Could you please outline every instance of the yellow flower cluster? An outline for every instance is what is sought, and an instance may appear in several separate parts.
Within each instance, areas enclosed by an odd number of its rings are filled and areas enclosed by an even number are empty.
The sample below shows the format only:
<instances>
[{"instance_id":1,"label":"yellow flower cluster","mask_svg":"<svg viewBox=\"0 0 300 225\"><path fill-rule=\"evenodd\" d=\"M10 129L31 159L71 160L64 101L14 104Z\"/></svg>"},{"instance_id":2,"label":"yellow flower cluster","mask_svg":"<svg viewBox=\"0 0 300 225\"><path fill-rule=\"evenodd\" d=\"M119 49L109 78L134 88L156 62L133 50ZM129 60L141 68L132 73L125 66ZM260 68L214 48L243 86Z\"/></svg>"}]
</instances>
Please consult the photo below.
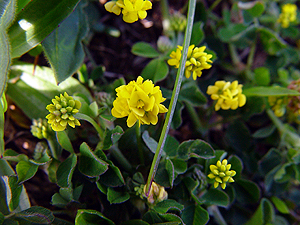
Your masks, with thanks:
<instances>
[{"instance_id":1,"label":"yellow flower cluster","mask_svg":"<svg viewBox=\"0 0 300 225\"><path fill-rule=\"evenodd\" d=\"M150 1L146 0L116 0L118 1L113 1L107 2L104 6L107 11L115 14L119 16L122 11L123 16L123 20L128 23L132 23L138 20L139 19L145 19L147 15L146 9L147 10L148 10L152 8L152 4Z\"/></svg>"},{"instance_id":2,"label":"yellow flower cluster","mask_svg":"<svg viewBox=\"0 0 300 225\"><path fill-rule=\"evenodd\" d=\"M231 166L231 164L226 164L228 163L226 159L225 159L221 161L219 160L216 165L210 165L210 167L211 173L207 176L211 179L213 179L215 180L214 184L214 188L217 188L219 185L219 183L223 190L224 189L226 188L226 183L229 182L234 182L234 180L232 177L236 175L236 171L232 170L230 170Z\"/></svg>"},{"instance_id":3,"label":"yellow flower cluster","mask_svg":"<svg viewBox=\"0 0 300 225\"><path fill-rule=\"evenodd\" d=\"M111 112L114 117L118 118L122 118L128 116L127 122L127 126L131 127L135 124L138 119L139 125L144 124L150 125L150 123L154 125L158 123L158 113L164 113L168 111L168 110L165 106L161 104L166 99L162 97L162 93L159 86L154 86L153 82L149 80L143 81L143 77L139 76L136 81L131 81L129 84L121 86L117 88L116 87L117 97L113 103L113 107Z\"/></svg>"},{"instance_id":4,"label":"yellow flower cluster","mask_svg":"<svg viewBox=\"0 0 300 225\"><path fill-rule=\"evenodd\" d=\"M278 19L278 22L282 24L280 25L284 28L290 27L289 26L290 22L294 22L296 20L297 10L297 6L295 4L291 4L289 3L282 6L282 10L280 15Z\"/></svg>"},{"instance_id":5,"label":"yellow flower cluster","mask_svg":"<svg viewBox=\"0 0 300 225\"><path fill-rule=\"evenodd\" d=\"M192 45L188 47L187 60L185 66L185 75L188 79L193 73L193 79L195 80L202 75L202 70L211 68L211 65L207 63L212 63L211 59L213 55L205 53L204 51L206 47L205 46L199 47L195 47L195 45ZM182 53L182 46L177 46L177 47L176 51L172 51L170 55L171 59L168 60L168 64L171 66L175 66L175 68L178 68L179 66Z\"/></svg>"},{"instance_id":6,"label":"yellow flower cluster","mask_svg":"<svg viewBox=\"0 0 300 225\"><path fill-rule=\"evenodd\" d=\"M215 107L216 112L217 111L221 108L224 110L226 110L230 109L234 110L245 105L246 101L246 97L242 92L242 85L237 83L239 82L238 81L230 82L226 82L222 80L223 81L217 81L216 80L215 85L210 85L207 90L207 94L211 95L212 100L217 100Z\"/></svg>"},{"instance_id":7,"label":"yellow flower cluster","mask_svg":"<svg viewBox=\"0 0 300 225\"><path fill-rule=\"evenodd\" d=\"M48 118L48 123L51 124L51 128L55 131L61 131L65 130L68 123L71 127L75 128L75 125L79 126L81 125L80 123L73 115L79 112L81 105L80 101L76 100L65 92L63 93L65 94L60 94L60 96L56 96L52 100L52 104L47 105L46 109L51 113L46 116L47 120Z\"/></svg>"},{"instance_id":8,"label":"yellow flower cluster","mask_svg":"<svg viewBox=\"0 0 300 225\"><path fill-rule=\"evenodd\" d=\"M46 119L38 118L40 119L33 119L31 127L31 132L33 135L34 136L40 139L46 138L44 139L46 139L55 134L51 128L50 124L48 124Z\"/></svg>"},{"instance_id":9,"label":"yellow flower cluster","mask_svg":"<svg viewBox=\"0 0 300 225\"><path fill-rule=\"evenodd\" d=\"M157 203L162 201L168 198L168 194L165 190L165 188L154 182L152 182L149 194L147 198L148 202L151 204ZM146 184L144 187L144 197L146 194Z\"/></svg>"},{"instance_id":10,"label":"yellow flower cluster","mask_svg":"<svg viewBox=\"0 0 300 225\"><path fill-rule=\"evenodd\" d=\"M283 97L273 96L269 96L268 99L269 104L274 112L274 113L277 117L281 117L285 114L286 110L287 103L287 99Z\"/></svg>"}]
</instances>

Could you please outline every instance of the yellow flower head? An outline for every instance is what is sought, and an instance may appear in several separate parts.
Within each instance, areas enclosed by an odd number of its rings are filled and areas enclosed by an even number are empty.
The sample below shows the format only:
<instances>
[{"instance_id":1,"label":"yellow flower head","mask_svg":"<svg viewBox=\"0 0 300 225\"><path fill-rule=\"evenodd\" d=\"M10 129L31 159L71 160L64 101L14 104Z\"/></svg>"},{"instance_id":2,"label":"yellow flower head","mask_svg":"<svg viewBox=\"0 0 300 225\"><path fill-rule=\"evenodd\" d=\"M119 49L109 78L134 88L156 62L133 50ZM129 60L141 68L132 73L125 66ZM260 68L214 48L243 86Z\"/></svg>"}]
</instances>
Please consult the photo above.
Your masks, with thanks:
<instances>
[{"instance_id":1,"label":"yellow flower head","mask_svg":"<svg viewBox=\"0 0 300 225\"><path fill-rule=\"evenodd\" d=\"M217 111L221 108L224 110L226 110L230 109L234 110L245 105L246 101L246 97L242 92L242 85L237 83L239 82L238 81L230 82L221 81L217 81L216 80L215 85L210 85L207 90L207 94L211 95L212 100L217 100L215 107L216 112Z\"/></svg>"},{"instance_id":2,"label":"yellow flower head","mask_svg":"<svg viewBox=\"0 0 300 225\"><path fill-rule=\"evenodd\" d=\"M122 11L123 16L123 20L128 23L132 23L138 20L139 19L145 19L147 15L146 9L147 10L148 10L152 8L152 4L150 1L146 0L119 0L115 1L112 1L108 2L104 5L106 10L109 12L114 13L119 16Z\"/></svg>"},{"instance_id":3,"label":"yellow flower head","mask_svg":"<svg viewBox=\"0 0 300 225\"><path fill-rule=\"evenodd\" d=\"M166 99L162 97L162 93L159 86L154 86L153 82L149 80L143 81L143 77L139 76L136 81L131 81L129 84L121 86L117 88L116 87L117 97L113 103L113 107L111 111L112 115L117 118L122 118L128 116L127 122L127 126L131 127L135 124L138 119L139 125L144 124L150 125L150 123L154 125L158 123L158 113L164 113L168 111L168 110L165 106L161 104Z\"/></svg>"},{"instance_id":4,"label":"yellow flower head","mask_svg":"<svg viewBox=\"0 0 300 225\"><path fill-rule=\"evenodd\" d=\"M48 124L46 119L38 118L40 119L33 119L31 127L31 132L33 135L34 136L40 139L46 138L44 139L46 139L55 134L51 128L50 124Z\"/></svg>"},{"instance_id":5,"label":"yellow flower head","mask_svg":"<svg viewBox=\"0 0 300 225\"><path fill-rule=\"evenodd\" d=\"M286 110L287 102L288 104L288 99L283 97L273 96L269 96L268 99L269 104L274 112L274 113L277 117L281 117L285 114Z\"/></svg>"},{"instance_id":6,"label":"yellow flower head","mask_svg":"<svg viewBox=\"0 0 300 225\"><path fill-rule=\"evenodd\" d=\"M282 24L280 25L284 28L290 27L289 26L290 22L294 22L296 20L297 10L297 6L295 4L291 4L289 3L282 6L282 8L281 13L278 19L278 22Z\"/></svg>"},{"instance_id":7,"label":"yellow flower head","mask_svg":"<svg viewBox=\"0 0 300 225\"><path fill-rule=\"evenodd\" d=\"M166 192L164 187L154 182L152 182L149 194L147 198L148 202L151 204L157 203L162 201L168 198L168 193ZM144 196L146 196L146 184L143 189L144 192Z\"/></svg>"},{"instance_id":8,"label":"yellow flower head","mask_svg":"<svg viewBox=\"0 0 300 225\"><path fill-rule=\"evenodd\" d=\"M80 126L80 123L73 115L79 112L81 105L80 101L76 100L65 92L63 93L65 94L60 94L60 96L56 96L52 100L52 104L47 105L46 109L51 113L46 116L47 120L48 118L48 123L51 124L51 128L55 131L61 131L65 130L68 123L71 127L75 128L75 125Z\"/></svg>"},{"instance_id":9,"label":"yellow flower head","mask_svg":"<svg viewBox=\"0 0 300 225\"><path fill-rule=\"evenodd\" d=\"M193 73L193 79L195 80L202 75L202 70L211 68L211 65L207 63L212 63L211 59L213 55L205 53L204 51L206 47L205 46L199 47L195 47L195 45L191 45L188 49L187 60L185 66L185 75L188 79ZM177 46L177 47L176 51L172 51L170 55L171 59L168 60L168 64L171 66L175 66L175 69L179 67L182 51L182 46Z\"/></svg>"},{"instance_id":10,"label":"yellow flower head","mask_svg":"<svg viewBox=\"0 0 300 225\"><path fill-rule=\"evenodd\" d=\"M214 188L217 188L219 185L219 183L223 190L224 189L226 188L226 183L229 182L234 182L234 180L232 177L236 175L236 171L232 170L230 170L231 166L231 164L227 164L227 160L225 159L221 161L219 160L216 165L210 165L210 167L211 173L207 176L211 179L213 179L215 180L214 184Z\"/></svg>"}]
</instances>

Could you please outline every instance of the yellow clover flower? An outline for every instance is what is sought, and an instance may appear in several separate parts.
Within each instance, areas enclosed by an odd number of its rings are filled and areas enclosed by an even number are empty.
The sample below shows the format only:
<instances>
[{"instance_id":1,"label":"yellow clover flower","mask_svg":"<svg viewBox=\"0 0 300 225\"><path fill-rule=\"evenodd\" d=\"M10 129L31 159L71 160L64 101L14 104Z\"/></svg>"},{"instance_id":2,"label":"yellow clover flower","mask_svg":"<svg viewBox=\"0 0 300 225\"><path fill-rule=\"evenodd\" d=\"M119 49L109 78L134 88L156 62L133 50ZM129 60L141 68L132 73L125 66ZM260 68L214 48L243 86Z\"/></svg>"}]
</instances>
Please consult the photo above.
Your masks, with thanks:
<instances>
[{"instance_id":1,"label":"yellow clover flower","mask_svg":"<svg viewBox=\"0 0 300 225\"><path fill-rule=\"evenodd\" d=\"M269 104L274 112L274 113L277 117L281 117L285 114L286 110L287 102L288 104L287 98L280 97L276 96L269 96L268 99Z\"/></svg>"},{"instance_id":2,"label":"yellow clover flower","mask_svg":"<svg viewBox=\"0 0 300 225\"><path fill-rule=\"evenodd\" d=\"M150 204L154 204L162 201L168 198L168 193L166 192L164 187L154 182L152 182L149 194L147 198L147 199ZM146 184L143 189L144 195L145 197L146 195Z\"/></svg>"},{"instance_id":3,"label":"yellow clover flower","mask_svg":"<svg viewBox=\"0 0 300 225\"><path fill-rule=\"evenodd\" d=\"M284 28L290 27L289 26L290 22L294 22L296 20L297 10L297 6L295 4L291 4L289 3L282 6L282 10L280 15L278 19L278 22L282 24L280 25Z\"/></svg>"},{"instance_id":4,"label":"yellow clover flower","mask_svg":"<svg viewBox=\"0 0 300 225\"><path fill-rule=\"evenodd\" d=\"M65 130L68 123L71 127L75 128L75 125L79 126L81 125L80 123L73 115L79 112L81 105L80 101L76 100L65 92L63 93L65 94L60 94L60 96L56 96L52 100L52 104L47 105L46 109L51 113L46 116L47 120L48 118L48 123L51 124L51 128L55 131L61 131Z\"/></svg>"},{"instance_id":5,"label":"yellow clover flower","mask_svg":"<svg viewBox=\"0 0 300 225\"><path fill-rule=\"evenodd\" d=\"M139 125L144 124L150 125L150 123L154 125L158 123L158 113L164 113L168 111L168 110L165 106L161 104L166 99L162 97L162 93L159 86L154 86L153 82L149 80L143 81L143 77L139 76L136 81L131 81L129 84L121 86L117 88L116 87L117 97L113 103L113 107L111 111L112 115L117 118L122 118L128 116L127 122L127 126L131 127L135 124L138 119Z\"/></svg>"},{"instance_id":6,"label":"yellow clover flower","mask_svg":"<svg viewBox=\"0 0 300 225\"><path fill-rule=\"evenodd\" d=\"M222 80L223 81L217 81L216 80L215 85L210 85L207 90L207 94L211 95L212 100L217 100L215 107L216 112L217 111L221 108L224 110L226 110L230 109L234 110L245 105L246 101L246 97L242 92L242 85L237 83L239 82L238 81L230 82L226 82Z\"/></svg>"},{"instance_id":7,"label":"yellow clover flower","mask_svg":"<svg viewBox=\"0 0 300 225\"><path fill-rule=\"evenodd\" d=\"M224 189L226 188L226 183L229 182L234 182L234 180L232 177L236 175L236 171L232 170L230 170L231 166L231 164L226 164L228 163L226 159L225 159L221 161L219 160L216 165L210 165L210 167L211 173L207 176L211 179L213 179L215 180L214 184L214 188L217 188L219 185L219 183L223 190Z\"/></svg>"},{"instance_id":8,"label":"yellow clover flower","mask_svg":"<svg viewBox=\"0 0 300 225\"><path fill-rule=\"evenodd\" d=\"M193 73L193 79L196 81L197 77L201 77L203 68L204 69L210 69L212 65L211 65L207 63L212 63L211 59L213 55L205 53L204 51L206 47L205 46L199 47L195 47L195 45L192 45L188 47L187 60L185 66L185 75L188 79ZM180 61L183 47L178 45L176 51L172 51L170 55L171 59L167 61L170 66L175 66L175 68L179 68Z\"/></svg>"},{"instance_id":9,"label":"yellow clover flower","mask_svg":"<svg viewBox=\"0 0 300 225\"><path fill-rule=\"evenodd\" d=\"M146 0L119 0L115 1L112 1L108 2L104 5L106 10L109 12L114 13L119 16L122 11L123 16L123 20L128 23L132 23L138 20L139 19L145 19L147 15L146 9L147 10L148 10L152 8L152 4L150 1Z\"/></svg>"}]
</instances>

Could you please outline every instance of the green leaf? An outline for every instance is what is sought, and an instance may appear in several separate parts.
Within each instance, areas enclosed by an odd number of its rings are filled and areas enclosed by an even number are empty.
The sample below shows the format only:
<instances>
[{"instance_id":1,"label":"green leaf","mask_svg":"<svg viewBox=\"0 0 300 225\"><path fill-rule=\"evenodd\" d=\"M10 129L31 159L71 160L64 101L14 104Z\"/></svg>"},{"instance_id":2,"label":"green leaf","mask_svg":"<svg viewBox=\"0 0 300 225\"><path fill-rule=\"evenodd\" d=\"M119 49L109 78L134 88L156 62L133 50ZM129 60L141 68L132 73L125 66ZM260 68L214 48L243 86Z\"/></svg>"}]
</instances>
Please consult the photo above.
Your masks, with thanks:
<instances>
[{"instance_id":1,"label":"green leaf","mask_svg":"<svg viewBox=\"0 0 300 225\"><path fill-rule=\"evenodd\" d=\"M184 162L186 161L180 159L174 158L175 159L171 159L171 160L173 164L175 173L178 174L182 174L186 172L187 168L187 162Z\"/></svg>"},{"instance_id":2,"label":"green leaf","mask_svg":"<svg viewBox=\"0 0 300 225\"><path fill-rule=\"evenodd\" d=\"M79 159L80 159L79 164L79 168L80 172L89 177L96 177L106 172L108 168L108 163L97 157L91 150L88 145L85 142L80 145L80 154L81 152Z\"/></svg>"},{"instance_id":3,"label":"green leaf","mask_svg":"<svg viewBox=\"0 0 300 225\"><path fill-rule=\"evenodd\" d=\"M188 83L183 84L181 88L179 96L179 100L186 102L192 105L193 106L201 106L207 102L207 99L196 84L195 82L186 82Z\"/></svg>"},{"instance_id":4,"label":"green leaf","mask_svg":"<svg viewBox=\"0 0 300 225\"><path fill-rule=\"evenodd\" d=\"M224 206L225 208L229 203L229 197L225 192L218 189L210 189L206 191L200 198L201 201L204 201L205 204L212 205Z\"/></svg>"},{"instance_id":5,"label":"green leaf","mask_svg":"<svg viewBox=\"0 0 300 225\"><path fill-rule=\"evenodd\" d=\"M203 30L204 23L202 22L195 22L193 25L192 33L191 38L190 45L195 44L193 45L198 46L203 40L205 36Z\"/></svg>"},{"instance_id":6,"label":"green leaf","mask_svg":"<svg viewBox=\"0 0 300 225\"><path fill-rule=\"evenodd\" d=\"M255 138L265 138L269 136L276 130L276 126L272 124L268 126L266 126L256 131L252 136Z\"/></svg>"},{"instance_id":7,"label":"green leaf","mask_svg":"<svg viewBox=\"0 0 300 225\"><path fill-rule=\"evenodd\" d=\"M233 37L239 34L247 29L247 26L241 23L237 24L234 24L232 23L227 26L219 29L218 34L219 38L224 42L230 42Z\"/></svg>"},{"instance_id":8,"label":"green leaf","mask_svg":"<svg viewBox=\"0 0 300 225\"><path fill-rule=\"evenodd\" d=\"M38 165L33 164L27 161L21 161L17 164L16 169L16 170L18 178L18 183L20 184L30 179L34 176L38 169Z\"/></svg>"},{"instance_id":9,"label":"green leaf","mask_svg":"<svg viewBox=\"0 0 300 225\"><path fill-rule=\"evenodd\" d=\"M110 203L111 204L115 204L122 203L126 201L130 198L130 196L128 192L123 192L115 191L113 188L109 187L108 186L107 195L107 199Z\"/></svg>"},{"instance_id":10,"label":"green leaf","mask_svg":"<svg viewBox=\"0 0 300 225\"><path fill-rule=\"evenodd\" d=\"M122 128L119 126L117 126L111 130L106 130L106 134L103 143L103 150L107 150L108 149L120 139L124 132Z\"/></svg>"},{"instance_id":11,"label":"green leaf","mask_svg":"<svg viewBox=\"0 0 300 225\"><path fill-rule=\"evenodd\" d=\"M56 137L58 142L61 146L64 149L70 152L70 153L74 153L74 150L71 142L68 135L67 135L66 131L58 131L60 132L56 132Z\"/></svg>"},{"instance_id":12,"label":"green leaf","mask_svg":"<svg viewBox=\"0 0 300 225\"><path fill-rule=\"evenodd\" d=\"M149 79L153 81L153 83L155 83L164 79L165 79L169 72L169 68L165 61L163 59L157 58L159 59L154 59L149 62L146 66L141 73L141 76L145 79Z\"/></svg>"},{"instance_id":13,"label":"green leaf","mask_svg":"<svg viewBox=\"0 0 300 225\"><path fill-rule=\"evenodd\" d=\"M83 62L85 55L83 48L82 43L83 38L87 35L88 29L87 19L83 9L85 6L85 4L80 2L73 12L61 23L59 27L55 29L52 33L43 40L42 45L45 54L54 72L56 81L58 83L62 82L76 72L80 67Z\"/></svg>"},{"instance_id":14,"label":"green leaf","mask_svg":"<svg viewBox=\"0 0 300 225\"><path fill-rule=\"evenodd\" d=\"M149 210L148 212L143 215L143 220L149 223L150 224L160 224L173 225L177 225L182 224L182 220L177 216L174 214L170 214L168 213L164 214L160 214L152 210Z\"/></svg>"},{"instance_id":15,"label":"green leaf","mask_svg":"<svg viewBox=\"0 0 300 225\"><path fill-rule=\"evenodd\" d=\"M270 201L263 197L258 208L252 217L245 225L262 225L270 223L271 224L275 224L273 223L275 216L274 209Z\"/></svg>"},{"instance_id":16,"label":"green leaf","mask_svg":"<svg viewBox=\"0 0 300 225\"><path fill-rule=\"evenodd\" d=\"M269 85L271 79L270 76L270 72L268 68L266 67L259 67L254 70L254 76L255 80L258 85L265 86Z\"/></svg>"},{"instance_id":17,"label":"green leaf","mask_svg":"<svg viewBox=\"0 0 300 225\"><path fill-rule=\"evenodd\" d=\"M71 154L65 161L60 164L56 172L56 174L57 184L61 187L68 187L71 185L71 181L75 168L77 162L77 158L75 154Z\"/></svg>"},{"instance_id":18,"label":"green leaf","mask_svg":"<svg viewBox=\"0 0 300 225\"><path fill-rule=\"evenodd\" d=\"M149 58L155 58L159 56L160 55L159 52L154 49L149 43L143 42L136 42L132 47L131 52L136 55Z\"/></svg>"},{"instance_id":19,"label":"green leaf","mask_svg":"<svg viewBox=\"0 0 300 225\"><path fill-rule=\"evenodd\" d=\"M17 16L13 23L9 29L8 33L11 44L12 53L12 58L20 57L22 55L40 43L73 11L79 0L54 0L50 1L36 0L32 0L27 5Z\"/></svg>"},{"instance_id":20,"label":"green leaf","mask_svg":"<svg viewBox=\"0 0 300 225\"><path fill-rule=\"evenodd\" d=\"M289 213L289 208L287 206L284 201L283 201L277 197L276 196L272 196L271 199L271 200L275 206L277 210L281 213L285 214L289 214L290 212Z\"/></svg>"},{"instance_id":21,"label":"green leaf","mask_svg":"<svg viewBox=\"0 0 300 225\"><path fill-rule=\"evenodd\" d=\"M16 176L11 176L9 177L5 176L2 178L4 178L3 180L5 184L6 190L6 201L10 212L16 210L19 205L20 201L20 197L22 192L23 186L18 184Z\"/></svg>"},{"instance_id":22,"label":"green leaf","mask_svg":"<svg viewBox=\"0 0 300 225\"><path fill-rule=\"evenodd\" d=\"M169 185L172 189L174 180L175 179L175 175L174 166L171 160L170 159L166 159L165 164L165 168L168 174L168 179L169 183L168 187Z\"/></svg>"},{"instance_id":23,"label":"green leaf","mask_svg":"<svg viewBox=\"0 0 300 225\"><path fill-rule=\"evenodd\" d=\"M142 220L134 219L136 220L131 220L123 222L122 225L150 225L150 224Z\"/></svg>"},{"instance_id":24,"label":"green leaf","mask_svg":"<svg viewBox=\"0 0 300 225\"><path fill-rule=\"evenodd\" d=\"M55 193L52 197L51 202L52 205L62 208L66 207L69 203L69 201L68 201L62 197L59 193Z\"/></svg>"},{"instance_id":25,"label":"green leaf","mask_svg":"<svg viewBox=\"0 0 300 225\"><path fill-rule=\"evenodd\" d=\"M73 95L76 93L80 93L85 96L89 99L93 99L90 93L77 79L71 77L58 85L57 87L53 72L50 68L37 66L35 68L35 73L33 74L34 69L34 65L16 65L11 67L10 81L7 88L6 92L9 96L23 111L30 119L34 119L44 117L49 113L46 109L46 105L51 104L51 100L57 95L66 91L69 95Z\"/></svg>"},{"instance_id":26,"label":"green leaf","mask_svg":"<svg viewBox=\"0 0 300 225\"><path fill-rule=\"evenodd\" d=\"M194 140L192 140L186 141L181 143L178 148L177 151L178 156L180 159L187 160L191 157L208 159L214 157L214 151L212 147L206 142L202 140L198 139Z\"/></svg>"},{"instance_id":27,"label":"green leaf","mask_svg":"<svg viewBox=\"0 0 300 225\"><path fill-rule=\"evenodd\" d=\"M169 211L170 210L174 211L175 210L180 212L184 209L184 205L183 205L172 199L168 199L166 200L165 200L156 204L153 208L157 213L165 213Z\"/></svg>"},{"instance_id":28,"label":"green leaf","mask_svg":"<svg viewBox=\"0 0 300 225\"><path fill-rule=\"evenodd\" d=\"M231 170L232 170L236 171L236 175L232 178L236 179L240 178L240 177L242 173L243 168L243 164L241 159L235 155L233 155L229 157L228 162L230 165L231 163Z\"/></svg>"},{"instance_id":29,"label":"green leaf","mask_svg":"<svg viewBox=\"0 0 300 225\"><path fill-rule=\"evenodd\" d=\"M192 225L206 225L209 219L209 215L207 211L199 205L192 205L190 206L189 206L184 209L182 214L181 217L185 224Z\"/></svg>"},{"instance_id":30,"label":"green leaf","mask_svg":"<svg viewBox=\"0 0 300 225\"><path fill-rule=\"evenodd\" d=\"M260 200L260 190L257 184L249 180L243 179L239 178L241 179L237 179L234 185L234 187L236 192L237 200L242 203L254 203Z\"/></svg>"},{"instance_id":31,"label":"green leaf","mask_svg":"<svg viewBox=\"0 0 300 225\"><path fill-rule=\"evenodd\" d=\"M119 168L114 165L112 161L108 160L107 161L109 164L108 170L103 174L101 175L100 180L101 183L109 187L113 187L122 186L125 184L125 181L121 172Z\"/></svg>"},{"instance_id":32,"label":"green leaf","mask_svg":"<svg viewBox=\"0 0 300 225\"><path fill-rule=\"evenodd\" d=\"M95 210L81 209L80 208L77 212L75 220L75 225L100 225L98 224L105 225L114 225L113 221L112 221L107 218L101 213Z\"/></svg>"},{"instance_id":33,"label":"green leaf","mask_svg":"<svg viewBox=\"0 0 300 225\"><path fill-rule=\"evenodd\" d=\"M243 95L244 93L247 97L254 96L266 97L269 96L299 96L300 94L298 91L289 89L284 87L274 86L270 86L272 87L255 87L244 89L243 90Z\"/></svg>"},{"instance_id":34,"label":"green leaf","mask_svg":"<svg viewBox=\"0 0 300 225\"><path fill-rule=\"evenodd\" d=\"M48 209L38 206L32 206L31 208L24 210L15 214L14 217L19 218L25 219L27 221L31 223L46 224L50 224L54 221L54 217L52 212Z\"/></svg>"},{"instance_id":35,"label":"green leaf","mask_svg":"<svg viewBox=\"0 0 300 225\"><path fill-rule=\"evenodd\" d=\"M158 144L156 140L151 137L150 136L148 131L146 130L145 130L142 135L142 138L145 143L150 150L151 152L155 154L157 147Z\"/></svg>"},{"instance_id":36,"label":"green leaf","mask_svg":"<svg viewBox=\"0 0 300 225\"><path fill-rule=\"evenodd\" d=\"M268 28L264 27L260 27L259 29L258 27L259 36L263 45L265 51L271 55L274 55L279 51L286 47L287 44L285 42L276 32Z\"/></svg>"},{"instance_id":37,"label":"green leaf","mask_svg":"<svg viewBox=\"0 0 300 225\"><path fill-rule=\"evenodd\" d=\"M255 17L259 17L264 11L264 5L263 3L258 1L254 1L254 6L246 10L250 13L251 16Z\"/></svg>"},{"instance_id":38,"label":"green leaf","mask_svg":"<svg viewBox=\"0 0 300 225\"><path fill-rule=\"evenodd\" d=\"M0 97L2 97L8 78L8 73L11 61L11 56L10 52L11 50L9 40L7 33L7 29L14 19L15 10L16 6L16 1L14 0L2 0L0 3L0 56Z\"/></svg>"}]
</instances>

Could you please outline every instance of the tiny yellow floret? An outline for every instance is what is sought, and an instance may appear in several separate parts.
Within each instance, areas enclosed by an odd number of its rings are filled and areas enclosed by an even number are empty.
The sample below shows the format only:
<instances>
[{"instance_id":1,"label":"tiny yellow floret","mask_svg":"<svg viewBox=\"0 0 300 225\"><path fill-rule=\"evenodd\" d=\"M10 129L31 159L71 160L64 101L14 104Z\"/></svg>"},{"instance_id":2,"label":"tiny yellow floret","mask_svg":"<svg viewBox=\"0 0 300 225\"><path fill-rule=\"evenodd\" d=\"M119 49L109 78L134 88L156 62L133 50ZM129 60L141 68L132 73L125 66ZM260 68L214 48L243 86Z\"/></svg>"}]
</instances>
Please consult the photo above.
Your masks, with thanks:
<instances>
[{"instance_id":1,"label":"tiny yellow floret","mask_svg":"<svg viewBox=\"0 0 300 225\"><path fill-rule=\"evenodd\" d=\"M296 21L297 11L297 6L294 4L290 4L289 2L288 4L284 4L282 7L281 14L280 14L278 19L277 22L279 22L283 28L285 28L289 27L290 23Z\"/></svg>"},{"instance_id":2,"label":"tiny yellow floret","mask_svg":"<svg viewBox=\"0 0 300 225\"><path fill-rule=\"evenodd\" d=\"M210 165L210 167L211 173L207 176L211 179L213 179L215 180L214 184L214 188L216 188L220 185L224 190L226 187L226 183L229 182L234 182L234 180L232 177L236 175L236 171L232 170L230 170L231 166L231 164L228 164L227 160L225 159L221 161L219 160L216 165Z\"/></svg>"},{"instance_id":3,"label":"tiny yellow floret","mask_svg":"<svg viewBox=\"0 0 300 225\"><path fill-rule=\"evenodd\" d=\"M204 69L210 69L212 65L210 65L212 56L211 54L208 54L204 51L206 47L205 46L199 47L195 47L195 45L192 45L188 47L187 60L185 64L185 75L188 79L192 74L195 81L197 77L201 77L203 68ZM182 46L177 46L177 47L176 51L172 51L170 55L171 59L167 61L170 66L174 66L175 68L179 68L180 61L182 53Z\"/></svg>"},{"instance_id":4,"label":"tiny yellow floret","mask_svg":"<svg viewBox=\"0 0 300 225\"><path fill-rule=\"evenodd\" d=\"M147 10L148 10L152 8L152 4L150 1L146 0L116 0L118 1L113 1L107 2L104 6L107 11L115 14L119 16L122 11L123 16L123 20L128 23L132 23L138 20L139 19L145 19L147 15L146 9Z\"/></svg>"},{"instance_id":5,"label":"tiny yellow floret","mask_svg":"<svg viewBox=\"0 0 300 225\"><path fill-rule=\"evenodd\" d=\"M81 105L80 101L76 100L65 92L63 93L65 94L60 94L60 96L56 96L52 100L52 104L47 105L46 109L51 113L46 116L46 118L54 131L62 131L66 129L67 125L69 125L75 129L75 125L79 126L81 125L79 121L74 116L75 114L79 112Z\"/></svg>"},{"instance_id":6,"label":"tiny yellow floret","mask_svg":"<svg viewBox=\"0 0 300 225\"><path fill-rule=\"evenodd\" d=\"M207 90L207 94L211 95L211 100L216 100L215 109L217 111L220 109L226 110L230 109L234 110L245 105L246 101L246 97L242 92L242 86L244 85L238 84L238 81L230 82L226 82L222 80L221 81L217 81L216 80L215 85L210 85Z\"/></svg>"},{"instance_id":7,"label":"tiny yellow floret","mask_svg":"<svg viewBox=\"0 0 300 225\"><path fill-rule=\"evenodd\" d=\"M285 114L286 110L286 107L288 103L288 99L284 97L274 96L269 96L268 99L269 104L274 112L274 113L277 117L281 117Z\"/></svg>"},{"instance_id":8,"label":"tiny yellow floret","mask_svg":"<svg viewBox=\"0 0 300 225\"><path fill-rule=\"evenodd\" d=\"M113 107L111 111L112 115L117 118L122 118L128 116L127 121L127 126L131 127L135 124L138 119L139 125L144 124L150 125L150 123L154 125L158 123L158 113L165 113L169 110L165 106L161 104L166 99L162 97L162 93L159 86L154 86L153 82L149 80L143 81L143 77L139 76L136 81L131 81L129 84L120 86L121 87L116 88L117 96L113 103Z\"/></svg>"}]
</instances>

